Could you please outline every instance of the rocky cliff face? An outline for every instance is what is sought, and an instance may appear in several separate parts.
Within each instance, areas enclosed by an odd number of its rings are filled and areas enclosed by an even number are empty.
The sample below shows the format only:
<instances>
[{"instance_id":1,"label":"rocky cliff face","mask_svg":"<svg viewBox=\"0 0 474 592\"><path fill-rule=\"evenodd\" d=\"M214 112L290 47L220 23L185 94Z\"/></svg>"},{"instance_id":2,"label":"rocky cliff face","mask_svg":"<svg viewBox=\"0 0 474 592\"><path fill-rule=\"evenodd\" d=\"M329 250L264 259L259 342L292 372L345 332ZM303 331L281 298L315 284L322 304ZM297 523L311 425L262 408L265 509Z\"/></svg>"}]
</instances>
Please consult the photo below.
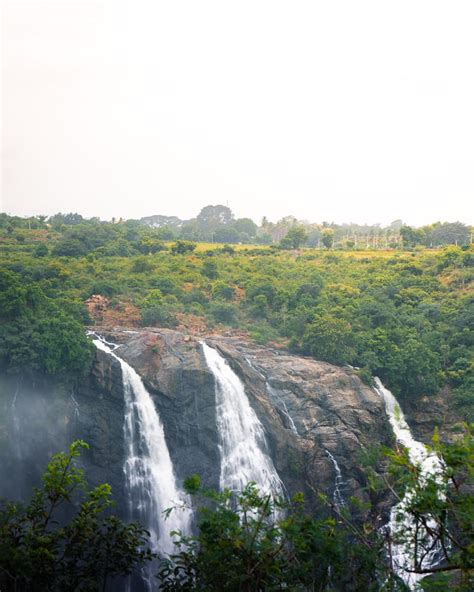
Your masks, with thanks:
<instances>
[{"instance_id":1,"label":"rocky cliff face","mask_svg":"<svg viewBox=\"0 0 474 592\"><path fill-rule=\"evenodd\" d=\"M352 370L254 345L238 338L211 336L205 342L223 355L243 383L251 404L264 427L270 456L289 493L303 490L310 499L314 490L322 491L333 497L336 476L334 458L342 473L344 496L354 495L366 500L364 472L360 468L360 455L374 444L390 444L392 436L381 399L375 391L362 383ZM161 329L122 333L118 331L106 334L108 339L122 344L117 353L138 371L152 395L164 425L167 440L178 477L182 479L193 473L199 473L205 485L217 487L219 481L220 461L216 423L214 377L207 367L199 340L171 330Z\"/></svg>"},{"instance_id":2,"label":"rocky cliff face","mask_svg":"<svg viewBox=\"0 0 474 592\"><path fill-rule=\"evenodd\" d=\"M390 444L392 437L381 399L374 390L363 384L353 371L252 344L238 338L211 336L205 342L219 351L242 381L251 404L265 429L268 451L288 492L304 491L311 500L314 491L323 491L332 499L336 478L335 460L341 472L343 496L355 495L366 500L364 472L360 468L360 454L375 444ZM49 390L20 387L16 403L23 401L21 408L17 406L15 424L12 415L4 429L0 451L0 472L4 475L19 437L29 442L16 456L17 476L34 457L24 489L37 479L50 453L65 446L75 438L81 438L90 444L90 451L84 456L85 468L92 483L110 482L121 509L125 513L123 418L123 397L120 364L111 356L98 350L92 371L85 381L72 392L56 392L53 405ZM161 329L132 331L106 331L105 338L120 345L116 352L139 373L152 396L161 418L174 467L179 480L198 472L206 486L218 487L220 464L215 402L215 379L206 364L199 339L171 330ZM15 385L5 383L0 394L5 410L11 410ZM0 495L12 495L13 488L0 483ZM41 416L32 432L34 411L31 407L33 402Z\"/></svg>"}]
</instances>

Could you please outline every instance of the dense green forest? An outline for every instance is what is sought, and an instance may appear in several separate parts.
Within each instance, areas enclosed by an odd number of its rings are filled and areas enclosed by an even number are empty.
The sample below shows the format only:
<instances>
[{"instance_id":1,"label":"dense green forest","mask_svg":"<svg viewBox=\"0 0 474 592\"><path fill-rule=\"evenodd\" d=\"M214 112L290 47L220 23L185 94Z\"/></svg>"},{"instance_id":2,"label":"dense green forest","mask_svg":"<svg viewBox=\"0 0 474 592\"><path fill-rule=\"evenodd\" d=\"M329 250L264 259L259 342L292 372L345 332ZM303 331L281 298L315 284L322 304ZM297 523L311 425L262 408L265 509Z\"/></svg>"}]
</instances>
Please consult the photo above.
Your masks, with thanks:
<instances>
[{"instance_id":1,"label":"dense green forest","mask_svg":"<svg viewBox=\"0 0 474 592\"><path fill-rule=\"evenodd\" d=\"M57 376L66 380L86 370L93 354L83 327L95 322L149 326L180 327L190 331L230 330L248 333L257 343L276 343L298 353L333 363L356 365L365 381L377 374L398 395L411 398L434 393L447 386L455 393L456 401L465 413L471 413L473 380L472 331L473 322L472 289L474 255L471 247L450 235L449 242L460 242L439 248L424 248L401 224L392 246L382 249L380 241L369 242L369 248L357 250L353 241L341 243L334 228L321 229L321 248L306 246L311 230L294 222L276 244L266 245L199 243L178 239L177 226L172 234L169 217L158 227L151 227L147 221L117 221L107 223L73 214L28 218L0 215L0 363L11 372L33 372ZM217 229L238 224L223 206L209 206L191 224ZM84 302L97 293L107 299L103 318L90 318ZM442 225L422 228L425 237ZM460 224L465 243L469 237L468 228ZM254 238L268 222L255 229ZM402 243L418 246L402 248Z\"/></svg>"}]
</instances>

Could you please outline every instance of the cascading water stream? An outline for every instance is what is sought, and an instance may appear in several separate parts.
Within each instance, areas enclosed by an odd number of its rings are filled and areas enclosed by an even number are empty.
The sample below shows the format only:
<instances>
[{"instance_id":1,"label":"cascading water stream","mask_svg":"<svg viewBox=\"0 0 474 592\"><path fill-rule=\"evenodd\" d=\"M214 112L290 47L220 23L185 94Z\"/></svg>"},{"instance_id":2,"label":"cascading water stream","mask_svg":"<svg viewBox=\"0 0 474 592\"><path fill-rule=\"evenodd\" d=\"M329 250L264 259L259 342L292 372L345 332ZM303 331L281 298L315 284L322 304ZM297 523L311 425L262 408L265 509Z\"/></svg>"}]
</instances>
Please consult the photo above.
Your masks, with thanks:
<instances>
[{"instance_id":1,"label":"cascading water stream","mask_svg":"<svg viewBox=\"0 0 474 592\"><path fill-rule=\"evenodd\" d=\"M192 515L186 494L178 487L162 424L151 397L137 372L126 362L113 352L117 347L94 335L93 343L96 347L115 358L121 365L125 405L124 436L126 455L124 469L128 490L130 516L140 521L150 532L152 548L162 554L173 552L174 544L169 532L179 530L186 534L190 533ZM163 512L172 506L177 508L166 518ZM148 583L149 590L154 589L151 576Z\"/></svg>"},{"instance_id":2,"label":"cascading water stream","mask_svg":"<svg viewBox=\"0 0 474 592\"><path fill-rule=\"evenodd\" d=\"M16 406L19 392L19 387L17 384L12 400L10 409L12 422L13 442L13 450L16 457L17 461L20 461L22 457L21 444L22 440L21 435L21 428L20 421L17 410Z\"/></svg>"},{"instance_id":3,"label":"cascading water stream","mask_svg":"<svg viewBox=\"0 0 474 592\"><path fill-rule=\"evenodd\" d=\"M255 366L249 358L250 357L244 357L249 366L265 383L267 391L271 400L275 403L280 412L285 416L290 430L297 436L299 436L299 434L293 419L290 414L287 406L284 400L278 393L276 389L271 386L267 380L265 375L259 370Z\"/></svg>"},{"instance_id":4,"label":"cascading water stream","mask_svg":"<svg viewBox=\"0 0 474 592\"><path fill-rule=\"evenodd\" d=\"M430 476L436 476L440 474L442 468L440 459L437 455L428 451L424 444L414 439L403 413L395 397L382 383L379 378L375 377L375 390L383 398L387 415L398 442L408 450L410 461L420 468L420 480L425 479ZM414 549L412 545L406 544L393 544L392 549L392 559L398 574L411 589L417 589L417 582L426 576L406 571L414 568ZM391 509L389 527L392 534L402 533L409 536L405 538L413 540L415 525L409 516L404 513L404 509L409 502L413 494L408 490L402 500ZM420 567L427 568L437 564L440 558L440 549L436 545L424 558ZM423 536L429 544L429 535L425 531L417 537ZM396 519L398 515L404 515L402 521Z\"/></svg>"},{"instance_id":5,"label":"cascading water stream","mask_svg":"<svg viewBox=\"0 0 474 592\"><path fill-rule=\"evenodd\" d=\"M201 343L206 362L215 379L217 425L220 441L219 446L221 457L220 487L239 492L251 481L256 483L261 492L270 493L276 497L283 497L283 485L271 459L265 451L267 447L263 427L249 402L242 383L224 358L214 349L202 341Z\"/></svg>"},{"instance_id":6,"label":"cascading water stream","mask_svg":"<svg viewBox=\"0 0 474 592\"><path fill-rule=\"evenodd\" d=\"M267 390L271 399L275 402L277 407L286 418L290 430L297 436L299 436L299 434L293 419L290 414L287 405L283 399L273 387L272 388L267 381L266 386Z\"/></svg>"},{"instance_id":7,"label":"cascading water stream","mask_svg":"<svg viewBox=\"0 0 474 592\"><path fill-rule=\"evenodd\" d=\"M77 401L74 396L74 395L72 391L70 396L74 411L74 418L76 422L79 420L80 416L80 407Z\"/></svg>"},{"instance_id":8,"label":"cascading water stream","mask_svg":"<svg viewBox=\"0 0 474 592\"><path fill-rule=\"evenodd\" d=\"M334 456L326 449L326 454L331 461L334 467L336 477L335 478L335 483L333 495L333 499L336 509L342 508L345 504L344 498L342 494L342 489L345 483L344 483L341 470Z\"/></svg>"}]
</instances>

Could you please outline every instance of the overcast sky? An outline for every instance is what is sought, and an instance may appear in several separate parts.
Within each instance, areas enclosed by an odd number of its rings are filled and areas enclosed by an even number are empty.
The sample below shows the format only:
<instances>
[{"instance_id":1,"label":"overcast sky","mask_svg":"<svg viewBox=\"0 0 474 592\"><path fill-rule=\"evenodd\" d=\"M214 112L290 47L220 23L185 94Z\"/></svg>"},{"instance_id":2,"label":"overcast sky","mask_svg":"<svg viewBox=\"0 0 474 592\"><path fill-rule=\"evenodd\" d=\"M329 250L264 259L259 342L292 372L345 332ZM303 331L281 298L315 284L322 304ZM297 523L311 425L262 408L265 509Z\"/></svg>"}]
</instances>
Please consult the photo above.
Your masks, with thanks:
<instances>
[{"instance_id":1,"label":"overcast sky","mask_svg":"<svg viewBox=\"0 0 474 592\"><path fill-rule=\"evenodd\" d=\"M474 0L322 0L212 0L90 0L30 1L2 1L2 211L22 215L76 211L88 216L135 218L153 214L173 214L185 218L194 217L205 204L227 203L238 216L276 219L289 214L312 221L388 223L397 218L418 225L438 220L474 222Z\"/></svg>"}]
</instances>

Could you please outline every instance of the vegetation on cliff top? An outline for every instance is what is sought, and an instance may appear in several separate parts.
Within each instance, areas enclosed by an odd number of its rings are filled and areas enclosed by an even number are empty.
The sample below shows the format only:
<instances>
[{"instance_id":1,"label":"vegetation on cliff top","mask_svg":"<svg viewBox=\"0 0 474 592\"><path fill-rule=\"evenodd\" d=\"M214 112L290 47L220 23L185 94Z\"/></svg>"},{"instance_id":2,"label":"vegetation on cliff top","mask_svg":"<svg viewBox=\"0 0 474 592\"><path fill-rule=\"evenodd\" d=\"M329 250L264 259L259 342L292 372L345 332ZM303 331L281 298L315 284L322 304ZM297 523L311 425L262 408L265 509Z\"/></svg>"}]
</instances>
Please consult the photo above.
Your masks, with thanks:
<instances>
[{"instance_id":1,"label":"vegetation on cliff top","mask_svg":"<svg viewBox=\"0 0 474 592\"><path fill-rule=\"evenodd\" d=\"M212 327L216 325L248 332L258 343L278 342L296 352L338 364L349 364L360 367L362 376L377 375L399 396L414 397L437 392L443 385L449 385L467 414L472 401L473 375L472 336L473 317L472 288L474 254L471 247L448 246L437 250L418 247L411 251L397 249L357 251L353 249L305 248L290 251L273 247L237 246L164 241L163 226L154 229L134 221L113 224L87 221L73 215L24 221L3 216L0 225L0 299L0 364L12 371L37 370L49 374L72 375L89 364L90 352L82 326L111 317L117 323L130 324L133 313L146 326ZM90 319L83 302L96 293L108 299L107 309ZM303 238L297 227L289 237L300 244Z\"/></svg>"}]
</instances>

